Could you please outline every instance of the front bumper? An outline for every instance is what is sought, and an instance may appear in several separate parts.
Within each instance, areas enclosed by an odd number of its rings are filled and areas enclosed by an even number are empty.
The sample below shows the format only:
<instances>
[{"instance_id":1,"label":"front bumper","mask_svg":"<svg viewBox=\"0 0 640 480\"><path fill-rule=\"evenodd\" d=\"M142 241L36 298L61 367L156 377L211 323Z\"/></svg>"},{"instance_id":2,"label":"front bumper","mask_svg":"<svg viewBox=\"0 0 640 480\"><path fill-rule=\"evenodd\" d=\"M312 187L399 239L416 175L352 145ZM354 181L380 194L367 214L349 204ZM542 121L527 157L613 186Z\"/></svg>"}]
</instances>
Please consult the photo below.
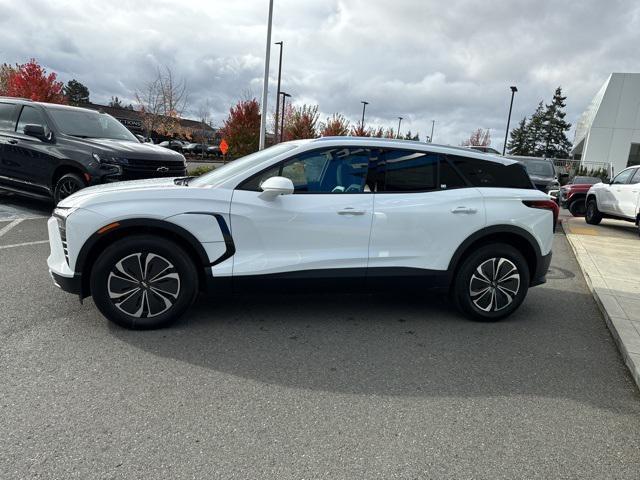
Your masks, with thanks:
<instances>
[{"instance_id":1,"label":"front bumper","mask_svg":"<svg viewBox=\"0 0 640 480\"><path fill-rule=\"evenodd\" d=\"M72 277L66 277L58 274L50 270L49 271L55 285L60 288L64 291L70 293L80 295L82 291L82 279L80 274L76 274Z\"/></svg>"}]
</instances>

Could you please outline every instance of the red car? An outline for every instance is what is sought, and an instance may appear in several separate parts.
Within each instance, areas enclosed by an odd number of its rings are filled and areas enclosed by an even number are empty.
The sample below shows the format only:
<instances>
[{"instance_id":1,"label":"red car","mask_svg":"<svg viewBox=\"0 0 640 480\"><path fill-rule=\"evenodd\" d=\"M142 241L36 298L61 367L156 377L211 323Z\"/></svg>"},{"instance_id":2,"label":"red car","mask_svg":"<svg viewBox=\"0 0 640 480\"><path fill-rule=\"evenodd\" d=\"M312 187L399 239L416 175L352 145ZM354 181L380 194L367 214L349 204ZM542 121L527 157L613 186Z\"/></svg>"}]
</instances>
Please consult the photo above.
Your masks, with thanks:
<instances>
[{"instance_id":1,"label":"red car","mask_svg":"<svg viewBox=\"0 0 640 480\"><path fill-rule=\"evenodd\" d=\"M560 206L568 209L573 216L583 216L586 210L585 199L588 191L592 185L602 182L601 178L582 176L576 176L567 184L561 187L559 192L558 199Z\"/></svg>"}]
</instances>

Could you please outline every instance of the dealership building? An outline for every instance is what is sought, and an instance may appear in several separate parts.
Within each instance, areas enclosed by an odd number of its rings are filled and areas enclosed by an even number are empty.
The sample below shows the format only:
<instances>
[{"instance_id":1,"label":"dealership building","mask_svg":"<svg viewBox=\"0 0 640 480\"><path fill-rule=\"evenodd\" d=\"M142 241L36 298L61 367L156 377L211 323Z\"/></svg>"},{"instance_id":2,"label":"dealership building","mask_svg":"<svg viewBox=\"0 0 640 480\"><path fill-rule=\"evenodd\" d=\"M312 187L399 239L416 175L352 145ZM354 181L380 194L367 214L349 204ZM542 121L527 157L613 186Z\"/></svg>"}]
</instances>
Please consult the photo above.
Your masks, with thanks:
<instances>
[{"instance_id":1,"label":"dealership building","mask_svg":"<svg viewBox=\"0 0 640 480\"><path fill-rule=\"evenodd\" d=\"M582 165L588 168L600 168L605 165L610 165L615 173L631 165L640 164L640 73L612 73L598 92L576 125L575 138L571 154L575 158L581 160Z\"/></svg>"}]
</instances>

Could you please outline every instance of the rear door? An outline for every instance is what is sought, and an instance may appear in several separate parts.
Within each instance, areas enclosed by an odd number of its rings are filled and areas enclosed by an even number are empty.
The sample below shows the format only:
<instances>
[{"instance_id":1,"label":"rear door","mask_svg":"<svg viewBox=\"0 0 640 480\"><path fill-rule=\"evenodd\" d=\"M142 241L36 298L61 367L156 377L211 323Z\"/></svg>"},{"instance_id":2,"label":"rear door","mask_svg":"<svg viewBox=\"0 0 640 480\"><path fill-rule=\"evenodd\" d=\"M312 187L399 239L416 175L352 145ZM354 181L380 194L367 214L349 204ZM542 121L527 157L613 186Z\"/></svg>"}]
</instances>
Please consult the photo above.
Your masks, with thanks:
<instances>
[{"instance_id":1,"label":"rear door","mask_svg":"<svg viewBox=\"0 0 640 480\"><path fill-rule=\"evenodd\" d=\"M341 276L347 278L364 279L368 255L368 245L371 228L373 196L365 187L370 151L360 147L325 147L297 155L276 165L245 181L234 190L231 207L231 231L236 247L233 266L234 285L239 285L243 277L274 274L286 278L315 278ZM291 179L296 187L293 194L268 198L263 195L259 184L272 176L283 176Z\"/></svg>"},{"instance_id":2,"label":"rear door","mask_svg":"<svg viewBox=\"0 0 640 480\"><path fill-rule=\"evenodd\" d=\"M484 226L485 218L483 198L479 190L467 183L445 157L440 154L400 149L386 149L379 152L379 157L372 160L374 195L374 214L371 234L368 276L385 275L385 267L401 268L393 272L401 275L428 274L425 270L445 271L456 248L470 235Z\"/></svg>"}]
</instances>

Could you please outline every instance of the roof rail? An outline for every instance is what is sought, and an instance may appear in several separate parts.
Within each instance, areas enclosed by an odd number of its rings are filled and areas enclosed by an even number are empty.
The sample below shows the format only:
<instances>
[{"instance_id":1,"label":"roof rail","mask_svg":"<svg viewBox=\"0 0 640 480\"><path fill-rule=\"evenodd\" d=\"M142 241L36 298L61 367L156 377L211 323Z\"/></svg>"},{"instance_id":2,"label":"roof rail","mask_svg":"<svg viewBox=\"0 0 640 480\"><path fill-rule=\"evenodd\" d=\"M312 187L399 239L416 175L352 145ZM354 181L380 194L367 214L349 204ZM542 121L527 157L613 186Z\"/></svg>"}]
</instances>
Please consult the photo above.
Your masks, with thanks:
<instances>
[{"instance_id":1,"label":"roof rail","mask_svg":"<svg viewBox=\"0 0 640 480\"><path fill-rule=\"evenodd\" d=\"M5 99L26 101L28 102L32 102L34 101L28 98L19 97L1 96L0 96L0 98Z\"/></svg>"}]
</instances>

